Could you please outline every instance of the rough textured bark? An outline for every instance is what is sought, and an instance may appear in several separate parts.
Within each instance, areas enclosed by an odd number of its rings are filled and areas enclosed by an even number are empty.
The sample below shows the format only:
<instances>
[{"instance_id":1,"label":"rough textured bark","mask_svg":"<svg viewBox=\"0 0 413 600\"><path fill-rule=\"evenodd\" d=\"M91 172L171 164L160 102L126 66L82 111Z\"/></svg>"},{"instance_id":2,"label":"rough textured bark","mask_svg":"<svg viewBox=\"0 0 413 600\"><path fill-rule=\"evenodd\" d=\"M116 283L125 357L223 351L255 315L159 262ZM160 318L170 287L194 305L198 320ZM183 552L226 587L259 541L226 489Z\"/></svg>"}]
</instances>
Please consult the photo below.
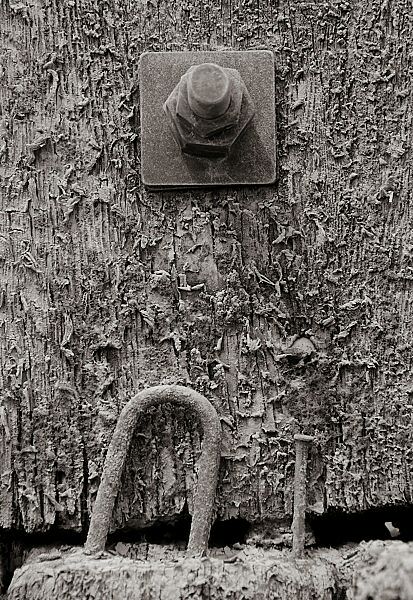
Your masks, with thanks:
<instances>
[{"instance_id":1,"label":"rough textured bark","mask_svg":"<svg viewBox=\"0 0 413 600\"><path fill-rule=\"evenodd\" d=\"M411 501L412 283L411 152L412 110L412 16L408 0L232 1L104 1L2 0L0 7L1 188L0 355L1 369L0 482L0 526L33 532L55 527L77 530L86 527L108 443L123 405L142 387L164 383L187 384L208 397L222 419L224 440L217 518L241 517L253 522L291 517L295 432L315 434L316 444L309 467L311 511L335 508L351 510ZM143 50L247 49L269 47L275 53L279 181L273 187L151 193L142 188L139 171L138 58ZM134 519L142 525L179 514L190 501L200 437L185 412L173 418L168 409L158 409L143 420L126 470L114 520L117 529ZM181 273L195 289L178 290Z\"/></svg>"}]
</instances>

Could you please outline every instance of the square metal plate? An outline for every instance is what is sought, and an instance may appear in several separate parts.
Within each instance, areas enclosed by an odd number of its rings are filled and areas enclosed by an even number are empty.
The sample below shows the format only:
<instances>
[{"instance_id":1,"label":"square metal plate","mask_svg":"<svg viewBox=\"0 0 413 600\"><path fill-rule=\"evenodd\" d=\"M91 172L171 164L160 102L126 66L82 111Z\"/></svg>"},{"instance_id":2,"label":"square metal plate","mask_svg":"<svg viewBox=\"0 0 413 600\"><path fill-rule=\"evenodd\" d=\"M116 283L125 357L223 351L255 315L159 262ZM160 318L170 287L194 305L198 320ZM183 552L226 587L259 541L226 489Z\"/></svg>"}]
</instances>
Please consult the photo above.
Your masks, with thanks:
<instances>
[{"instance_id":1,"label":"square metal plate","mask_svg":"<svg viewBox=\"0 0 413 600\"><path fill-rule=\"evenodd\" d=\"M212 51L208 52L197 52L143 53L140 59L141 158L142 179L144 184L154 189L215 186L270 184L274 182L276 177L275 140L274 58L270 51ZM223 67L234 68L239 71L255 105L255 116L237 140L226 158L214 159L190 156L182 152L170 129L168 118L163 109L164 103L181 78L191 66L211 61Z\"/></svg>"}]
</instances>

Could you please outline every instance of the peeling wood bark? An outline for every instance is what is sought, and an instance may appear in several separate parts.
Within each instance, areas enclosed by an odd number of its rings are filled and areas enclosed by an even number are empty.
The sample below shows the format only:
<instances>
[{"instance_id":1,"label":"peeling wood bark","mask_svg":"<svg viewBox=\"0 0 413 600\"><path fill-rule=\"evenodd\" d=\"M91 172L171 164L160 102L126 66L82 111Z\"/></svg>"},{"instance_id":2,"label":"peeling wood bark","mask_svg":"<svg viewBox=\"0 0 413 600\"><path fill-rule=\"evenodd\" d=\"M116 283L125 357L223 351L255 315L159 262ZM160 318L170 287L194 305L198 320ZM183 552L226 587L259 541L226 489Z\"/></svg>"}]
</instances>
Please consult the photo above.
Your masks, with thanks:
<instances>
[{"instance_id":1,"label":"peeling wood bark","mask_svg":"<svg viewBox=\"0 0 413 600\"><path fill-rule=\"evenodd\" d=\"M86 527L107 448L122 407L137 390L160 383L189 385L211 400L222 420L224 440L223 464L218 496L218 518L243 517L250 521L291 517L295 432L316 434L317 444L309 466L309 505L317 513L333 507L348 510L412 501L411 363L412 207L411 9L407 0L338 0L186 2L55 2L51 0L2 0L0 7L0 105L0 248L0 405L0 527L39 531L55 526L79 530ZM275 52L279 182L261 189L149 193L141 187L139 171L138 57L143 50L247 49L260 46ZM174 419L166 407L143 419L129 460L115 514L115 526L122 527L134 518L145 524L178 514L191 499L199 437L192 421L182 412ZM180 275L185 273L190 286L204 286L191 292L177 289Z\"/></svg>"}]
</instances>

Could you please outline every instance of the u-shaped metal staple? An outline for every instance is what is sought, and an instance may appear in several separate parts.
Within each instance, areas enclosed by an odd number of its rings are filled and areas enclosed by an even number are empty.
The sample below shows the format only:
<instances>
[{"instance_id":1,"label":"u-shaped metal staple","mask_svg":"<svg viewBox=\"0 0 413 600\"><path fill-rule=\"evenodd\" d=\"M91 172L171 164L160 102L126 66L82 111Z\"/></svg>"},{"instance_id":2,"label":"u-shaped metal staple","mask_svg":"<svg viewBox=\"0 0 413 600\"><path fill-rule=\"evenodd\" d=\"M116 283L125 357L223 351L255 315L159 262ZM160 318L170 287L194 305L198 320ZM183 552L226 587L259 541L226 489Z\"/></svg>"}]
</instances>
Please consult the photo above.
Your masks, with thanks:
<instances>
[{"instance_id":1,"label":"u-shaped metal staple","mask_svg":"<svg viewBox=\"0 0 413 600\"><path fill-rule=\"evenodd\" d=\"M91 553L104 551L115 502L119 491L122 474L139 415L151 407L166 403L184 406L192 410L199 419L203 432L202 450L198 466L199 474L195 496L192 522L187 552L188 555L203 555L207 549L213 514L221 451L221 425L216 410L206 398L190 388L176 385L164 385L148 388L138 393L124 407L118 420L106 457L96 500L94 505L86 543L85 550Z\"/></svg>"}]
</instances>

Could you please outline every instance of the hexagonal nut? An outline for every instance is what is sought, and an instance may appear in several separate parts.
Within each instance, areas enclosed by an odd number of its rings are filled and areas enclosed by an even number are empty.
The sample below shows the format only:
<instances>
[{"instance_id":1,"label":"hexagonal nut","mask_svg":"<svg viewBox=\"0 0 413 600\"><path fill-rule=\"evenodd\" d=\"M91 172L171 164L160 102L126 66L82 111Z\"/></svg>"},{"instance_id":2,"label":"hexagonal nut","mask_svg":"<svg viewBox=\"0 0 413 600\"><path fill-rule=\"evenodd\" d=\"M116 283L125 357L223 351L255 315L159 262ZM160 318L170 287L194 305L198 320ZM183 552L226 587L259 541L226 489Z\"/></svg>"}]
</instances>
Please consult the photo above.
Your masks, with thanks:
<instances>
[{"instance_id":1,"label":"hexagonal nut","mask_svg":"<svg viewBox=\"0 0 413 600\"><path fill-rule=\"evenodd\" d=\"M191 67L186 74L182 77L178 86L178 92L176 112L178 117L194 131L198 136L209 138L219 133L236 125L239 119L241 108L243 93L247 92L246 87L238 71L234 69L223 69L229 80L229 87L230 103L228 108L224 114L212 119L207 119L200 117L194 113L189 104L188 95L188 80L195 67Z\"/></svg>"},{"instance_id":2,"label":"hexagonal nut","mask_svg":"<svg viewBox=\"0 0 413 600\"><path fill-rule=\"evenodd\" d=\"M229 78L230 103L225 113L217 117L210 119L203 118L194 113L189 104L188 95L188 79L195 67L191 67L176 86L164 104L164 110L168 116L172 131L183 152L190 154L209 157L220 156L226 156L237 139L253 117L255 113L254 105L250 95L238 71L234 69L223 69Z\"/></svg>"}]
</instances>

